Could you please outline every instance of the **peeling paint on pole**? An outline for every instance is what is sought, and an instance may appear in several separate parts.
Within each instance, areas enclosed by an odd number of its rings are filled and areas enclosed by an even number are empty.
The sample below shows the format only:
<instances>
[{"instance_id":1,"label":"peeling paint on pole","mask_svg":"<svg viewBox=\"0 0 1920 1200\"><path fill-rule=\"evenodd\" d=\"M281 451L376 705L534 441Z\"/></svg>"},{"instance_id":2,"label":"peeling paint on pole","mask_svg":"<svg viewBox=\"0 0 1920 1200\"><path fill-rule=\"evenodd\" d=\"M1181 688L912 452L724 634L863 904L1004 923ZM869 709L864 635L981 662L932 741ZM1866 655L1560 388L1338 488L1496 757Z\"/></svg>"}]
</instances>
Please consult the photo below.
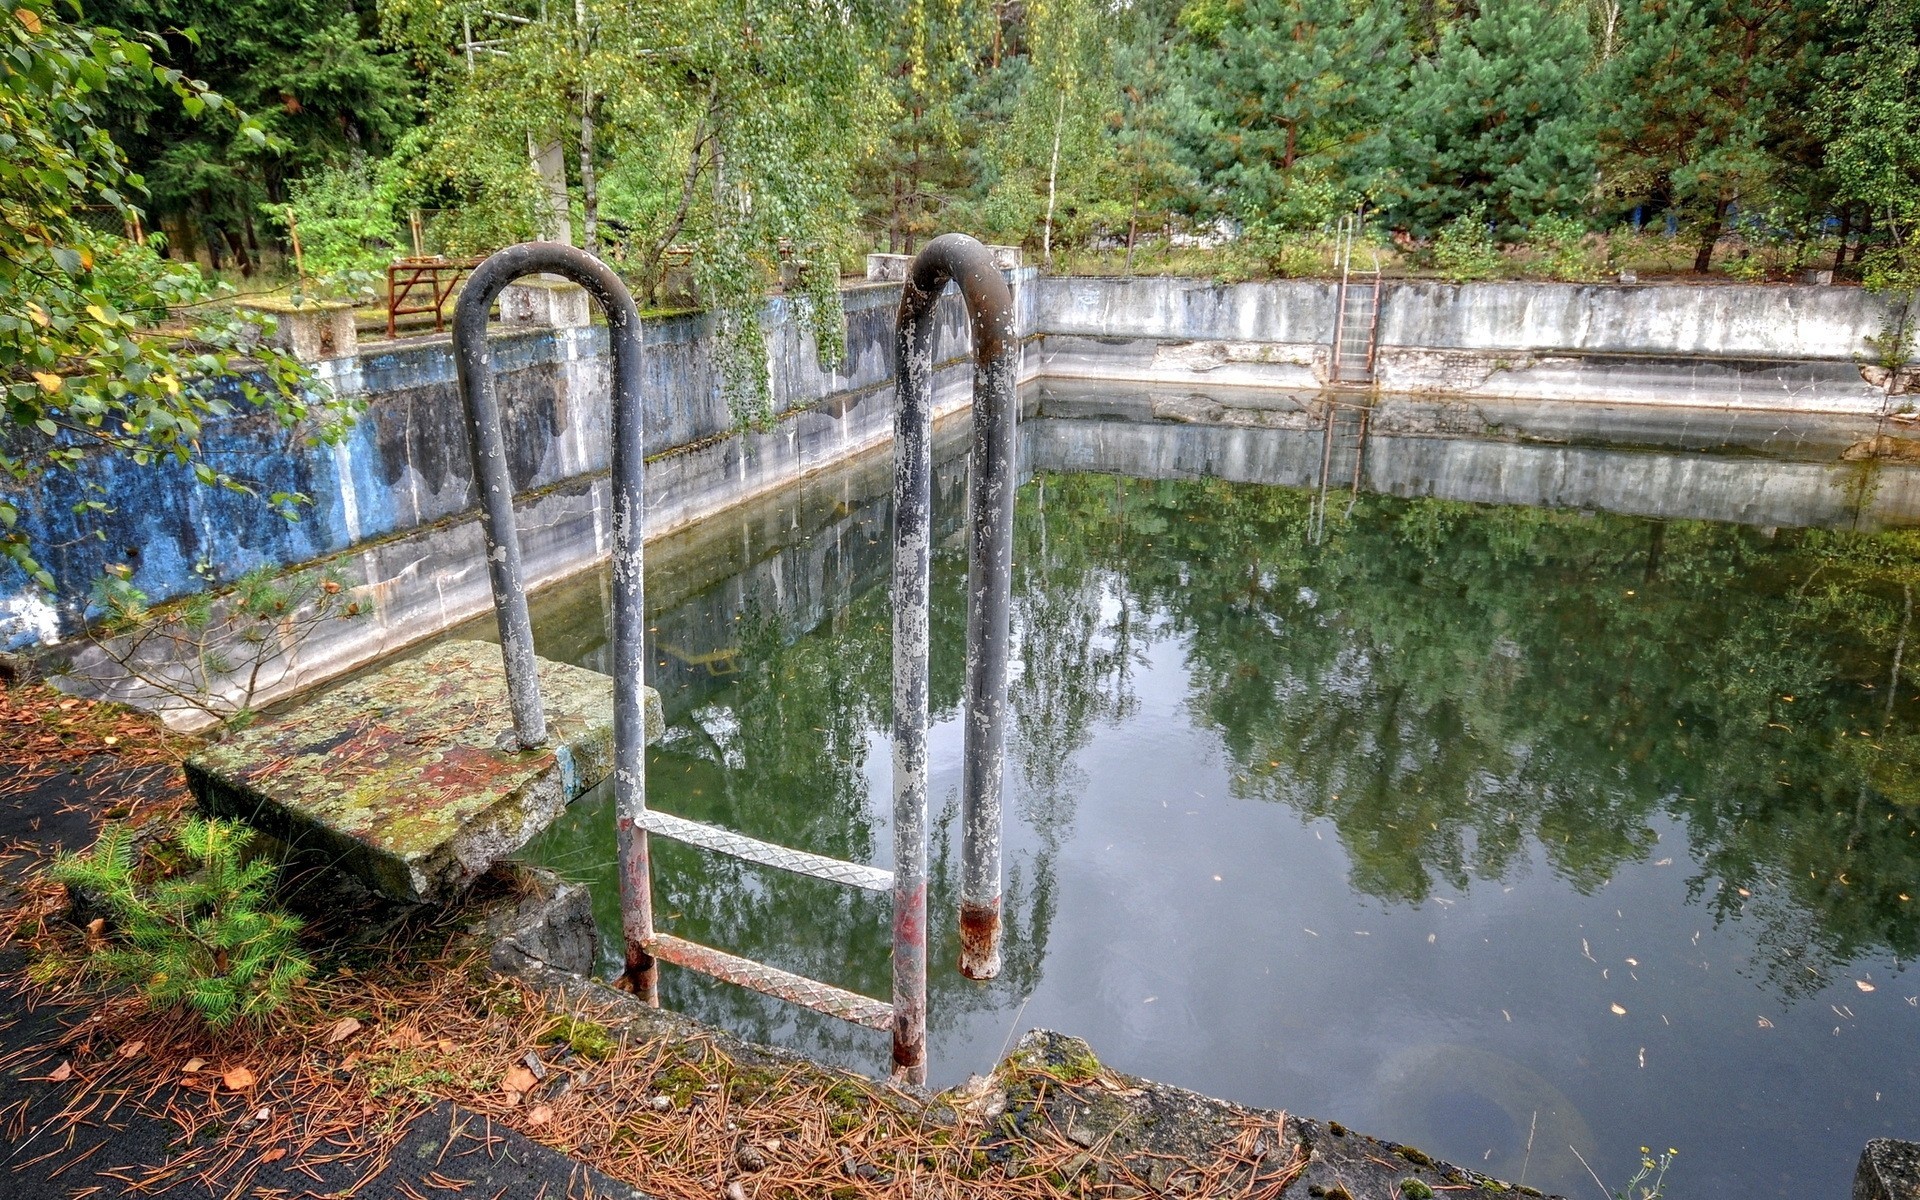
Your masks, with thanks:
<instances>
[{"instance_id":1,"label":"peeling paint on pole","mask_svg":"<svg viewBox=\"0 0 1920 1200\"><path fill-rule=\"evenodd\" d=\"M457 305L453 338L460 385L466 405L476 481L480 489L489 565L517 735L522 745L537 746L545 740L545 725L533 664L533 645L512 502L513 494L485 334L488 316L501 289L520 277L541 272L556 273L584 287L600 304L608 322L612 359L613 613L614 767L626 986L650 1003L657 1003L657 970L646 946L653 937L647 835L636 821L645 808L644 607L644 459L640 396L642 339L638 313L627 288L609 268L586 252L558 243L536 242L513 246L493 254L473 271Z\"/></svg>"},{"instance_id":2,"label":"peeling paint on pole","mask_svg":"<svg viewBox=\"0 0 1920 1200\"><path fill-rule=\"evenodd\" d=\"M913 1082L924 1081L927 827L927 763L926 748L930 550L931 405L934 308L948 282L958 283L970 315L976 360L970 469L967 687L962 826L961 971L972 979L991 979L1000 971L1001 795L1004 767L1015 456L1017 358L1012 295L987 249L973 238L951 233L935 239L912 261L903 292L896 336L899 408L896 419L894 612L895 864L895 1071Z\"/></svg>"}]
</instances>

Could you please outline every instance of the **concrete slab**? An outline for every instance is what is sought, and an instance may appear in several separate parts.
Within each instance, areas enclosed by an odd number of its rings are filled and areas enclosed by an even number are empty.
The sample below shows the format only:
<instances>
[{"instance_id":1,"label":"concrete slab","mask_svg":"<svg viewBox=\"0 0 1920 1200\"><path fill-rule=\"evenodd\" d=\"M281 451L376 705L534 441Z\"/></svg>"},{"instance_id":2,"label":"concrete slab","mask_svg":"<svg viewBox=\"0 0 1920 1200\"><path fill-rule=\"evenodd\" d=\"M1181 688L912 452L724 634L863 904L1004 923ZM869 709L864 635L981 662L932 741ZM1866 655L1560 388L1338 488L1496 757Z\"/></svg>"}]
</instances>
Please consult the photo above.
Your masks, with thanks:
<instances>
[{"instance_id":1,"label":"concrete slab","mask_svg":"<svg viewBox=\"0 0 1920 1200\"><path fill-rule=\"evenodd\" d=\"M493 864L521 849L572 801L611 774L613 680L590 670L538 659L538 675L548 719L550 745L537 750L505 750L499 745L512 724L499 648L489 642L449 641L321 692L285 713L268 718L191 757L185 765L189 783L204 812L249 823L302 849L325 853L340 867L396 900L442 902L454 896ZM647 689L647 737L652 741L663 729L658 695Z\"/></svg>"}]
</instances>

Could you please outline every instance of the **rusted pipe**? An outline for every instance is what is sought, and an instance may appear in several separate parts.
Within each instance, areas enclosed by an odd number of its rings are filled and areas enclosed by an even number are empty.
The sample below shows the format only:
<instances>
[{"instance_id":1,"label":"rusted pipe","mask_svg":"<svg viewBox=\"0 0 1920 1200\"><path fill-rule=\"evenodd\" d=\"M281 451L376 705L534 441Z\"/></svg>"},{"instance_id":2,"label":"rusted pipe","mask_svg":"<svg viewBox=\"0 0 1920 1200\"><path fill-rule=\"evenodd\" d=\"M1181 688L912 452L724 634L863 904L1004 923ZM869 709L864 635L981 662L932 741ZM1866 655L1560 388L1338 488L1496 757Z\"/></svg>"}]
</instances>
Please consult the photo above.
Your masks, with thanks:
<instances>
[{"instance_id":1,"label":"rusted pipe","mask_svg":"<svg viewBox=\"0 0 1920 1200\"><path fill-rule=\"evenodd\" d=\"M596 257L566 244L534 241L497 251L473 270L456 306L453 339L459 383L464 399L491 581L517 735L522 746L539 746L546 740L507 461L485 329L499 291L518 278L540 272L554 273L581 285L599 302L608 323L612 360L613 621L614 771L626 985L650 1003L657 1003L657 970L646 948L653 935L647 833L635 824L645 810L644 609L644 448L640 393L642 338L638 312L626 285Z\"/></svg>"},{"instance_id":2,"label":"rusted pipe","mask_svg":"<svg viewBox=\"0 0 1920 1200\"><path fill-rule=\"evenodd\" d=\"M1011 292L987 249L972 237L948 233L927 244L909 267L898 318L899 408L896 433L895 654L896 1001L918 999L914 1013L896 1013L896 1065L903 1051L924 1056L927 646L934 310L949 282L957 283L970 317L975 354L972 445L970 450L967 680L962 789L961 970L970 979L991 979L1000 970L1001 876L1001 796L1004 768L1013 519L1018 352ZM916 996L902 996L903 937L909 933L919 939L917 972L908 981Z\"/></svg>"}]
</instances>

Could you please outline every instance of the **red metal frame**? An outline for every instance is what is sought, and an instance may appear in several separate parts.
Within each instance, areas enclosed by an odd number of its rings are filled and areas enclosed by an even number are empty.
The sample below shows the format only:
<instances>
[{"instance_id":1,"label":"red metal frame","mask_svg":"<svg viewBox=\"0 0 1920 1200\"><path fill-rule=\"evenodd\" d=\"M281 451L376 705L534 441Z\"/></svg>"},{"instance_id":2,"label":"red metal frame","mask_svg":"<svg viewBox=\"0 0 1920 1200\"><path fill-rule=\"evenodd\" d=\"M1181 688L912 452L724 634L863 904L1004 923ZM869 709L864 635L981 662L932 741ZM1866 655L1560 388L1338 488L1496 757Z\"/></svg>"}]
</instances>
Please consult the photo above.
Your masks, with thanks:
<instances>
[{"instance_id":1,"label":"red metal frame","mask_svg":"<svg viewBox=\"0 0 1920 1200\"><path fill-rule=\"evenodd\" d=\"M397 316L430 312L434 314L436 334L444 330L446 304L461 279L480 263L481 259L449 259L439 256L417 258L409 257L390 264L387 268L388 298L387 334L390 340L397 337ZM432 303L407 303L417 288L423 287L432 295Z\"/></svg>"}]
</instances>

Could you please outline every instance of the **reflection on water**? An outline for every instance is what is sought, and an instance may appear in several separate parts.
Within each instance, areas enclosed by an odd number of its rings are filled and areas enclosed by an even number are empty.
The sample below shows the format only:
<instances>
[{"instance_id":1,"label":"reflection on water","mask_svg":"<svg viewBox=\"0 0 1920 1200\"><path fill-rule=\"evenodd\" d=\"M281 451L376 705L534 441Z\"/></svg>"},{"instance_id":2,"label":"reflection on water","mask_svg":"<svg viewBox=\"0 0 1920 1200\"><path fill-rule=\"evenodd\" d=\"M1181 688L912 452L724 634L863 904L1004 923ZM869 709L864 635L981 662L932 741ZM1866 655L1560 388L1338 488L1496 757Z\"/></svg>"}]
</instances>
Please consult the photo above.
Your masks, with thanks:
<instances>
[{"instance_id":1,"label":"reflection on water","mask_svg":"<svg viewBox=\"0 0 1920 1200\"><path fill-rule=\"evenodd\" d=\"M1572 1195L1593 1187L1573 1150L1618 1187L1646 1144L1681 1148L1674 1192L1839 1193L1863 1140L1920 1129L1920 982L1904 969L1920 938L1920 726L1919 533L1741 525L1371 494L1332 507L1319 545L1306 536L1315 490L1213 480L1042 472L1022 491L1016 557L1014 722L1009 790L1006 973L987 986L957 976L949 831L936 823L930 1037L936 1085L985 1069L1021 1029L1041 1024L1082 1035L1119 1067L1239 1100L1341 1119L1467 1164ZM834 856L888 864L888 470L878 461L650 550L651 664L670 730L650 755L649 802L666 810ZM656 842L656 913L666 929L880 996L888 995L886 900ZM956 535L965 473L949 458L935 485L945 539L934 570L933 798L950 824L957 799L964 557ZM879 1072L884 1038L670 969L666 1001L714 1024ZM615 921L610 819L603 795L578 804L536 848L536 857L595 885L607 928ZM535 607L542 653L604 667L604 583L592 579L542 596ZM1029 458L1088 444L1139 446L1197 436L1187 425L1047 418ZM1738 486L1759 497L1778 463L1748 456ZM1725 458L1691 468L1699 479L1737 476ZM1822 466L1843 510L1849 476Z\"/></svg>"}]
</instances>

